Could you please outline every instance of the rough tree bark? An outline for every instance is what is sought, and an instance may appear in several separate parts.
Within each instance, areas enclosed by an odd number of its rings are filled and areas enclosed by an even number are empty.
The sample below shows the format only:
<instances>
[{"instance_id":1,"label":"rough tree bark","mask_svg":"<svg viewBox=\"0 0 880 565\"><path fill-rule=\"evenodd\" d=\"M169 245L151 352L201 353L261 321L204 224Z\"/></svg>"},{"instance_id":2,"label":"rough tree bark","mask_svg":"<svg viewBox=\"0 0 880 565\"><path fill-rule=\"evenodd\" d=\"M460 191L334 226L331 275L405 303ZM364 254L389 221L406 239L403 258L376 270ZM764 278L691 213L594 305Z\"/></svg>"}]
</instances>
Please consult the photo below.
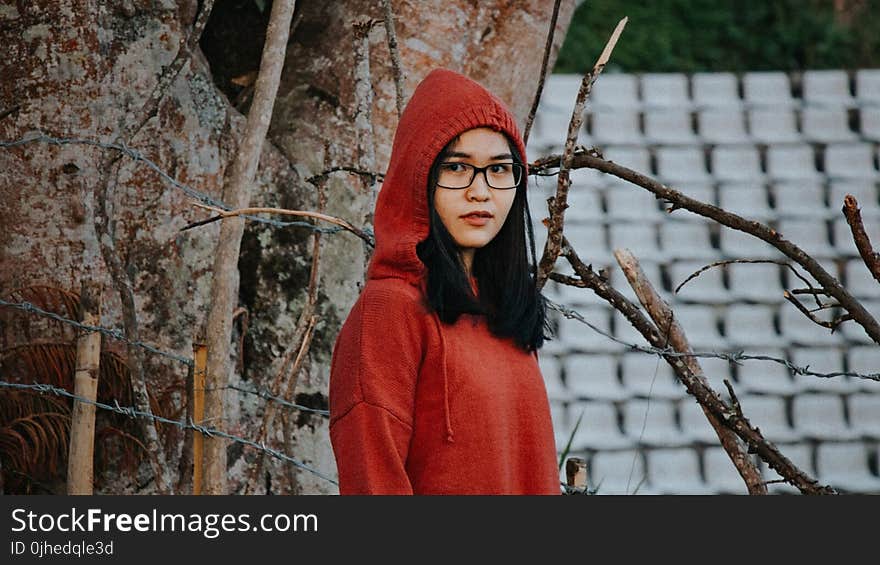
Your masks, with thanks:
<instances>
[{"instance_id":1,"label":"rough tree bark","mask_svg":"<svg viewBox=\"0 0 880 565\"><path fill-rule=\"evenodd\" d=\"M197 1L16 1L0 5L0 33L5 55L0 61L0 140L18 139L37 130L53 136L113 141L141 108L196 18ZM358 165L352 23L363 18L384 19L381 1L305 2L298 7L273 119L253 188L253 205L318 210L317 191L302 179L323 171L326 165ZM0 293L38 283L78 290L82 279L92 277L105 288L101 325L121 328L121 307L93 229L95 209L91 188L101 179L102 150L91 146L34 143L0 151ZM145 164L121 158L109 213L116 221L116 250L132 280L141 340L182 357L192 357L192 341L205 322L220 222L181 232L180 228L207 216L185 193L163 181ZM464 72L496 91L524 124L537 82L552 5L546 1L391 1L407 95L430 69L439 65ZM242 370L233 372L231 385L256 391L269 385L293 342L297 319L308 298L312 231L299 227L280 228L247 222L242 243L239 302L249 310L250 325L244 340ZM156 114L129 143L180 182L219 200L245 121L214 83L208 61L198 50L170 87ZM353 233L323 236L314 335L291 401L325 409L329 359L337 331L359 292L367 249ZM375 25L368 36L375 162L381 173L387 163L397 115L395 82L383 25ZM335 469L324 417L290 411L294 432L286 444L281 429L268 430L266 444L333 476ZM371 198L357 177L335 172L326 179L327 213L362 227L369 216ZM207 424L246 438L254 437L266 400L231 390L224 419ZM267 457L262 493L333 492L336 488L319 478L299 471L288 478L286 464ZM183 403L187 366L146 351L144 371L150 390L176 389ZM229 492L239 492L257 453L233 442L228 448ZM119 476L95 485L95 492L154 492L151 472L146 462L138 476ZM574 1L566 1L560 10L555 43L558 50L572 16ZM171 430L165 454L172 469L180 456L183 431ZM104 347L125 356L126 345L106 338ZM240 333L231 337L230 352L237 357Z\"/></svg>"}]
</instances>

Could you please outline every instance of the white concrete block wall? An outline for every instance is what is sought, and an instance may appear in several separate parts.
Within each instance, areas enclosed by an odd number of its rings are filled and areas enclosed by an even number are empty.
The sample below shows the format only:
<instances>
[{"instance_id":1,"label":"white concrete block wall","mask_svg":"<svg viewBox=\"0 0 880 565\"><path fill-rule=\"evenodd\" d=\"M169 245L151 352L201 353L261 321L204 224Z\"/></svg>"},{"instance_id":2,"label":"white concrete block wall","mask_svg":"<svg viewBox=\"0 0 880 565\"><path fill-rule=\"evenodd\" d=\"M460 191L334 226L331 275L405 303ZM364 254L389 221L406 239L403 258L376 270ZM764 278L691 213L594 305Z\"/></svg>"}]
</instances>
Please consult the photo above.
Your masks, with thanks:
<instances>
[{"instance_id":1,"label":"white concrete block wall","mask_svg":"<svg viewBox=\"0 0 880 565\"><path fill-rule=\"evenodd\" d=\"M596 82L579 143L596 145L610 159L660 179L688 195L770 225L810 253L874 313L880 316L880 287L861 262L840 209L845 194L857 196L871 241L880 246L880 205L878 159L880 136L880 69L856 71L810 71L797 78L783 73L605 74ZM784 289L803 286L785 267L770 263L725 265L704 273L676 294L671 291L691 273L714 260L742 258L787 259L770 245L680 209L669 215L652 194L608 175L578 170L573 179L565 232L585 262L607 270L613 285L632 300L636 299L610 253L614 247L630 247L663 297L672 305L697 350L778 356L817 372L850 371L880 374L880 349L851 321L833 334L809 321L781 296ZM663 360L633 351L583 324L554 314L560 333L539 354L551 397L558 449L563 449L579 415L584 415L571 452L587 458L590 485L603 493L638 494L747 492L697 404L685 392ZM880 492L878 465L880 382L846 377L829 379L793 374L783 364L747 359L738 365L716 358L699 359L714 388L727 395L721 379L731 380L747 415L789 457L809 473L845 492ZM528 154L532 160L563 145L578 77L553 75L548 80ZM625 319L591 291L548 284L547 297L575 309L602 331L632 343L646 344ZM539 221L547 215L544 200L555 191L554 177L533 184L530 200L540 252L545 230ZM796 493L789 485L772 484L771 493ZM778 479L775 472L758 462L766 480ZM557 264L558 272L572 274L563 258ZM794 95L793 80L800 80L802 99Z\"/></svg>"}]
</instances>

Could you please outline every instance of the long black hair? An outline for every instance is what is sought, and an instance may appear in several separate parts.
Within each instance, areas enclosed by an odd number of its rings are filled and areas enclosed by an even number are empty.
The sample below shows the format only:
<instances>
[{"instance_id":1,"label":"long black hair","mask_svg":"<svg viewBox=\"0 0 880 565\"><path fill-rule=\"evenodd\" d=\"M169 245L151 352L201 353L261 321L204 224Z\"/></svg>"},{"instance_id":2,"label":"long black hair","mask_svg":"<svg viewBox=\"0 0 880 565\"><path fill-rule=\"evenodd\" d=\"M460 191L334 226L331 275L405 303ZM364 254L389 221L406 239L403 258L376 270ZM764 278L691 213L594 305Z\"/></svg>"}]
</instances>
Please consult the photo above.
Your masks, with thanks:
<instances>
[{"instance_id":1,"label":"long black hair","mask_svg":"<svg viewBox=\"0 0 880 565\"><path fill-rule=\"evenodd\" d=\"M543 296L536 288L537 263L531 217L526 196L527 175L522 175L509 213L499 232L488 244L475 250L472 269L479 291L479 299L474 295L455 241L444 225L434 206L434 197L437 187L439 164L445 160L460 137L456 137L441 150L429 169L427 190L430 225L428 237L417 245L417 254L427 268L427 302L444 323L454 323L462 313L486 315L489 329L495 336L512 338L517 345L527 351L539 349L552 330L547 319L547 308ZM516 146L507 138L514 163L524 164ZM531 265L527 256L527 243L531 256Z\"/></svg>"}]
</instances>

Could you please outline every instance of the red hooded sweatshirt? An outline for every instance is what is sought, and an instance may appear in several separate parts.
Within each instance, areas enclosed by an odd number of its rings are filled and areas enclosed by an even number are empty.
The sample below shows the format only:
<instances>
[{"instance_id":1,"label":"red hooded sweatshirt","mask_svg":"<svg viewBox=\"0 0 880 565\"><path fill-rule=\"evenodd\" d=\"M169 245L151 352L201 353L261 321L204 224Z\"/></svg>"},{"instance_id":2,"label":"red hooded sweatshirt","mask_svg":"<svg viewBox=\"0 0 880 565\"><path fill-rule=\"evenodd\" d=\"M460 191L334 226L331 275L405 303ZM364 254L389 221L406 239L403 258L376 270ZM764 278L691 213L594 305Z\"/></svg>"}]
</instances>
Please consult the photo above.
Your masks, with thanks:
<instances>
[{"instance_id":1,"label":"red hooded sweatshirt","mask_svg":"<svg viewBox=\"0 0 880 565\"><path fill-rule=\"evenodd\" d=\"M524 158L526 152L514 118L502 102L475 81L447 69L435 69L418 85L401 118L395 134L389 166L378 197L374 218L376 245L368 268L366 284L341 329L334 346L330 379L330 435L338 470L340 494L561 494L553 430L547 394L535 353L524 352L511 338L500 338L490 333L484 315L462 314L455 324L443 324L423 299L427 269L416 254L416 245L428 237L427 175L432 162L443 147L461 132L483 125L508 134Z\"/></svg>"}]
</instances>

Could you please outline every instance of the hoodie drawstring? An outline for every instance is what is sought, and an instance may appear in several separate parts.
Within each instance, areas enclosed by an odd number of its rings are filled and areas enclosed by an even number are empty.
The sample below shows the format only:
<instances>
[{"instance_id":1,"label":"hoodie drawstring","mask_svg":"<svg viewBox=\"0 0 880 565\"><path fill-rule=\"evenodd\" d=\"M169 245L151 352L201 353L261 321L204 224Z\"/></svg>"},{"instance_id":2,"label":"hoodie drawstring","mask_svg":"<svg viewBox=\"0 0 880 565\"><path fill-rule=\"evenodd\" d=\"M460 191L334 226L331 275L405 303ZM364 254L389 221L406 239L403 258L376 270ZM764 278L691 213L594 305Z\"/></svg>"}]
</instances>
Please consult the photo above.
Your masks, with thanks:
<instances>
[{"instance_id":1,"label":"hoodie drawstring","mask_svg":"<svg viewBox=\"0 0 880 565\"><path fill-rule=\"evenodd\" d=\"M446 344L441 322L436 312L432 315L438 328L438 333L440 338L441 352L441 367L443 378L444 408L446 431L446 440L451 443L454 442L454 436L450 416L449 401L448 380L446 356Z\"/></svg>"}]
</instances>

